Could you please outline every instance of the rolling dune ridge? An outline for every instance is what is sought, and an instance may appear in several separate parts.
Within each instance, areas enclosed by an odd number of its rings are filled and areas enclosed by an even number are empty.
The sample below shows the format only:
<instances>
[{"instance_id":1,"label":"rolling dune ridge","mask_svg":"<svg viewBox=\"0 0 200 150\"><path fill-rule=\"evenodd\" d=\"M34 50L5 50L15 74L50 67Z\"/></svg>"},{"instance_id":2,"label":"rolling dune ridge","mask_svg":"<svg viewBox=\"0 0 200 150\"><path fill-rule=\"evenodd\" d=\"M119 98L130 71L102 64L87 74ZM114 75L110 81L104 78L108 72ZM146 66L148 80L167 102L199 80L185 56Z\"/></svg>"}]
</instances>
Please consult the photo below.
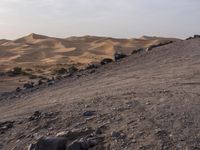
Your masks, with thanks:
<instances>
[{"instance_id":1,"label":"rolling dune ridge","mask_svg":"<svg viewBox=\"0 0 200 150\"><path fill-rule=\"evenodd\" d=\"M52 76L56 69L63 68L67 68L72 65L74 65L78 68L82 69L89 64L98 63L105 58L113 58L114 53L119 52L129 55L131 52L140 48L147 48L151 46L156 44L163 43L176 40L176 39L153 37L149 37L145 36L138 39L117 39L108 37L86 36L81 37L57 38L40 35L32 33L32 34L26 36L12 41L10 40L0 40L0 72L6 72L13 69L15 67L19 67L25 70L32 70L29 74L40 76ZM9 81L9 86L11 85L13 91L15 87L22 85L23 83L29 81L28 77L22 76L20 79L25 82L18 82L19 78L11 77L2 77L0 80L1 83L0 88L0 92L8 91L9 87L5 87L4 82L5 80Z\"/></svg>"}]
</instances>

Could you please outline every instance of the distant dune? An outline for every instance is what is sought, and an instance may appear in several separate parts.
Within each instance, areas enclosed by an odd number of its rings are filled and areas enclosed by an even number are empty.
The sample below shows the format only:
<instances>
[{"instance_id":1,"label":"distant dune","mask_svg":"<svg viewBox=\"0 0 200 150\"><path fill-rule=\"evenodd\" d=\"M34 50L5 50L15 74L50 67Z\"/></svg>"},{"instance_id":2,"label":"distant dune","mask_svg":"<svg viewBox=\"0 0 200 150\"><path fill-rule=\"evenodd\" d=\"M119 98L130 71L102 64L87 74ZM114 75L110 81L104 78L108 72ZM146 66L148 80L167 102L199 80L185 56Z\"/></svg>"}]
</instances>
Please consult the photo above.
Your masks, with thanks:
<instances>
[{"instance_id":1,"label":"distant dune","mask_svg":"<svg viewBox=\"0 0 200 150\"><path fill-rule=\"evenodd\" d=\"M46 70L51 69L60 64L64 65L75 64L84 65L86 64L98 62L104 58L112 58L114 53L117 51L120 51L126 54L130 53L134 50L140 48L146 48L152 45L171 40L167 38L160 38L152 37L136 39L118 39L107 37L86 36L80 37L71 37L63 39L59 38L55 38L36 34L33 33L29 35L18 39L13 41L5 40L0 40L0 71L3 71L11 69L14 67L32 68L42 66L40 67L46 66Z\"/></svg>"},{"instance_id":2,"label":"distant dune","mask_svg":"<svg viewBox=\"0 0 200 150\"><path fill-rule=\"evenodd\" d=\"M119 39L108 37L86 36L81 37L57 38L40 35L32 33L32 34L26 36L12 41L10 40L0 40L0 77L0 93L12 90L15 90L15 88L24 84L28 82L37 82L37 80L32 80L33 76L41 77L50 78L57 75L57 70L68 69L72 65L80 69L85 68L88 64L99 63L102 59L107 58L113 59L114 52L120 52L128 55L135 50L142 48L147 48L153 45L156 45L160 43L164 43L170 41L174 41L178 39L151 37L144 36L138 39L133 38L129 39ZM15 67L19 67L26 71L27 75L21 74L17 76L12 77L5 75L5 72L11 71Z\"/></svg>"}]
</instances>

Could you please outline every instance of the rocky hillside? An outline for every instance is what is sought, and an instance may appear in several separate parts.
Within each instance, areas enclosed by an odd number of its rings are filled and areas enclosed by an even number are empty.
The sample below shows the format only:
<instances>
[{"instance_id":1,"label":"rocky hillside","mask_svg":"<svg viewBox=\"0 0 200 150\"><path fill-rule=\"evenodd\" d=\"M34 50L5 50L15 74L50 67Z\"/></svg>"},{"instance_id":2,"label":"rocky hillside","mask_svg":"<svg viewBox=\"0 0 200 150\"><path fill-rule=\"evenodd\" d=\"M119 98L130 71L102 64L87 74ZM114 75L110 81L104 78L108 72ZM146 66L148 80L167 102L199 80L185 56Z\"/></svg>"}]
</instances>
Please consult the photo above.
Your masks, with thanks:
<instances>
[{"instance_id":1,"label":"rocky hillside","mask_svg":"<svg viewBox=\"0 0 200 150\"><path fill-rule=\"evenodd\" d=\"M171 150L175 149L180 150L195 150L200 149L200 103L199 99L200 83L200 38L191 38L184 41L179 41L165 45L152 48L149 51L141 50L121 60L104 65L77 72L70 76L49 86L39 86L34 89L25 90L11 95L4 95L0 101L0 149L7 150L27 150L28 148L32 150L91 150L155 150Z\"/></svg>"}]
</instances>

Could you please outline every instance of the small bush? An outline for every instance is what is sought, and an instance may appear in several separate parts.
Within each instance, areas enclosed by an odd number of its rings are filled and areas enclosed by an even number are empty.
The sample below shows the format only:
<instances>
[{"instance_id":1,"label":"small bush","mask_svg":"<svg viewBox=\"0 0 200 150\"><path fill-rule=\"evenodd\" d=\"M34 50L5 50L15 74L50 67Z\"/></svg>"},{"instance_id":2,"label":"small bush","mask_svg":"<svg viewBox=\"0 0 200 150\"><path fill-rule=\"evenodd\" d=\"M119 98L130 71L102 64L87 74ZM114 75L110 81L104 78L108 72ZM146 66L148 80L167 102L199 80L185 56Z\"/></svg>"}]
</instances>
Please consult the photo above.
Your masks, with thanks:
<instances>
[{"instance_id":1,"label":"small bush","mask_svg":"<svg viewBox=\"0 0 200 150\"><path fill-rule=\"evenodd\" d=\"M29 79L37 79L39 77L36 75L30 75Z\"/></svg>"},{"instance_id":2,"label":"small bush","mask_svg":"<svg viewBox=\"0 0 200 150\"><path fill-rule=\"evenodd\" d=\"M28 68L24 70L31 72L32 71L33 71L31 68Z\"/></svg>"},{"instance_id":3,"label":"small bush","mask_svg":"<svg viewBox=\"0 0 200 150\"><path fill-rule=\"evenodd\" d=\"M14 67L13 70L13 74L18 75L23 73L22 68L18 67Z\"/></svg>"},{"instance_id":4,"label":"small bush","mask_svg":"<svg viewBox=\"0 0 200 150\"><path fill-rule=\"evenodd\" d=\"M64 68L61 68L55 71L57 75L58 74L62 74L60 75L67 73L68 71L68 70Z\"/></svg>"},{"instance_id":5,"label":"small bush","mask_svg":"<svg viewBox=\"0 0 200 150\"><path fill-rule=\"evenodd\" d=\"M21 67L14 67L13 69L7 72L7 75L12 77L20 75L28 75L26 76L30 75L31 75L31 74L24 71L23 71Z\"/></svg>"},{"instance_id":6,"label":"small bush","mask_svg":"<svg viewBox=\"0 0 200 150\"><path fill-rule=\"evenodd\" d=\"M68 72L71 74L72 74L77 71L78 71L78 67L77 69L73 64L72 66L68 68Z\"/></svg>"},{"instance_id":7,"label":"small bush","mask_svg":"<svg viewBox=\"0 0 200 150\"><path fill-rule=\"evenodd\" d=\"M90 64L85 68L88 69L95 69L99 67L95 64Z\"/></svg>"},{"instance_id":8,"label":"small bush","mask_svg":"<svg viewBox=\"0 0 200 150\"><path fill-rule=\"evenodd\" d=\"M23 73L22 68L18 67L14 67L14 68L6 73L10 76L17 76L22 74Z\"/></svg>"},{"instance_id":9,"label":"small bush","mask_svg":"<svg viewBox=\"0 0 200 150\"><path fill-rule=\"evenodd\" d=\"M104 59L100 62L101 65L105 65L114 61L112 60L114 59L106 58Z\"/></svg>"}]
</instances>

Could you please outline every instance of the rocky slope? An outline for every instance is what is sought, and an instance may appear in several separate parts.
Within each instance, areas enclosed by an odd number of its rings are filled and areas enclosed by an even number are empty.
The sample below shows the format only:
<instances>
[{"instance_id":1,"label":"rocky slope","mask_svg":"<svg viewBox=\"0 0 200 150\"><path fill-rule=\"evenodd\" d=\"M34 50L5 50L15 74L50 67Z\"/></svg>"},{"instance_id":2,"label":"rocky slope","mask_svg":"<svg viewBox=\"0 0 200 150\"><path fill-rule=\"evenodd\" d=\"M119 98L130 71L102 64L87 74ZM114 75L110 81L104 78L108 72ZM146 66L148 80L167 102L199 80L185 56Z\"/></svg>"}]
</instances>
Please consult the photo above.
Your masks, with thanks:
<instances>
[{"instance_id":1,"label":"rocky slope","mask_svg":"<svg viewBox=\"0 0 200 150\"><path fill-rule=\"evenodd\" d=\"M156 150L169 150L174 149L181 150L185 149L192 150L200 149L200 103L199 99L200 83L200 39L197 38L184 41L179 41L166 45L154 48L147 52L141 51L119 61L104 65L96 69L91 69L76 73L72 76L57 82L53 85L48 87L39 87L33 91L27 91L24 93L18 93L13 97L2 97L0 103L0 149L9 150L26 150L30 144L34 144L40 139L36 146L38 150L45 149L43 144L48 143L59 146L65 146L69 149L79 150L80 149L97 149L101 150L105 149L116 150Z\"/></svg>"}]
</instances>

